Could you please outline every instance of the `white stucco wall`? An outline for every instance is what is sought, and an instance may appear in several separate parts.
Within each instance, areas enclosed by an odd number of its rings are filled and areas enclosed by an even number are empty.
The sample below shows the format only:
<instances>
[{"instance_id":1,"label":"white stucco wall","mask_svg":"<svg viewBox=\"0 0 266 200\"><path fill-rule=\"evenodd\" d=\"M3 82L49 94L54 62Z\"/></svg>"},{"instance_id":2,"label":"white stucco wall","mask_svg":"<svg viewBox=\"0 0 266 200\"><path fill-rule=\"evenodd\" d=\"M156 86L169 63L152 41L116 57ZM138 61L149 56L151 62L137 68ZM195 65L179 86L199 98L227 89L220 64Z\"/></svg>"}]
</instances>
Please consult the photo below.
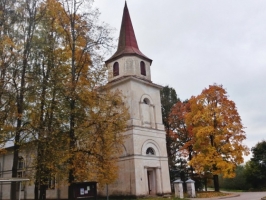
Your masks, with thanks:
<instances>
[{"instance_id":1,"label":"white stucco wall","mask_svg":"<svg viewBox=\"0 0 266 200\"><path fill-rule=\"evenodd\" d=\"M150 63L147 61L138 57L134 56L124 56L112 62L108 63L108 82L110 82L113 80L118 79L124 76L126 76L135 75L147 80L151 80L151 76ZM114 77L113 74L113 66L115 62L118 62L119 64L119 75ZM142 75L141 74L140 67L140 63L142 60L145 64L146 70L146 76Z\"/></svg>"},{"instance_id":2,"label":"white stucco wall","mask_svg":"<svg viewBox=\"0 0 266 200\"><path fill-rule=\"evenodd\" d=\"M121 68L120 75L116 77L112 77L112 70L113 63L109 63L108 67L111 71L109 74L109 85L113 91L118 90L122 93L125 98L125 102L129 109L130 115L130 119L128 123L130 129L124 133L127 137L124 144L126 149L126 155L121 156L119 163L120 169L119 177L115 184L109 186L109 193L112 195L125 195L144 196L149 194L148 187L148 182L150 181L151 192L158 194L165 194L171 192L169 175L168 162L166 147L166 143L164 127L162 123L162 119L160 93L161 86L154 84L150 81L150 66L148 67L149 75L145 79L137 73L130 76L123 71L123 67L128 57L117 59ZM146 155L146 151L149 146L155 150L155 155ZM140 62L139 57L133 58L135 64ZM149 181L148 180L148 171L151 177ZM139 67L135 67L132 71L136 71ZM148 98L148 102L144 100Z\"/></svg>"}]
</instances>

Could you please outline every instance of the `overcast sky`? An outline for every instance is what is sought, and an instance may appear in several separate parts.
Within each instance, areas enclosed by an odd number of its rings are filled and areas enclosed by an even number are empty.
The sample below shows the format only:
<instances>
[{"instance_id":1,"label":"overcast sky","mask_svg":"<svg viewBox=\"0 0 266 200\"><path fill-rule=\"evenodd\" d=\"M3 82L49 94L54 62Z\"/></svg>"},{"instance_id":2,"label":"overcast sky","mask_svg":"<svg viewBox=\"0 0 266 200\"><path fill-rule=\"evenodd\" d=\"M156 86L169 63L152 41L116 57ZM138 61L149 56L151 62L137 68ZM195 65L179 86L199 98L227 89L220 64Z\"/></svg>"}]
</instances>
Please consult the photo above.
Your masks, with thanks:
<instances>
[{"instance_id":1,"label":"overcast sky","mask_svg":"<svg viewBox=\"0 0 266 200\"><path fill-rule=\"evenodd\" d=\"M199 95L203 89L215 83L222 84L227 91L230 99L235 102L239 113L246 131L247 139L244 143L251 148L258 142L266 139L266 0L166 0L127 0L127 4L140 50L147 56L153 60L151 68L152 78L153 82L164 86L168 85L176 90L178 97L182 100L189 99L192 95L195 96ZM101 12L100 20L108 23L111 27L115 28L114 37L118 39L122 16L125 0L95 0L94 4Z\"/></svg>"}]
</instances>

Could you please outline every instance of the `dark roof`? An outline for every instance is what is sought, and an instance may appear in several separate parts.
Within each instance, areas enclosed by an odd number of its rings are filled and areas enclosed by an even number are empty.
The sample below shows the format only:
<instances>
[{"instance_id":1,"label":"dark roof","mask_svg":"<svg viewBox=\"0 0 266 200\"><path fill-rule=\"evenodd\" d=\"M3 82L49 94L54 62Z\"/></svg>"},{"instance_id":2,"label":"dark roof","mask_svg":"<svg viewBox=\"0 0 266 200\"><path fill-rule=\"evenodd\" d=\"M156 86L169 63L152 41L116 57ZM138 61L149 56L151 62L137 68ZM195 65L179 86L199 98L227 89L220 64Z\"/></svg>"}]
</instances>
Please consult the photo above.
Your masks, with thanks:
<instances>
[{"instance_id":1,"label":"dark roof","mask_svg":"<svg viewBox=\"0 0 266 200\"><path fill-rule=\"evenodd\" d=\"M118 58L119 57L126 55L135 55L142 58L148 60L151 64L152 60L146 56L139 50L137 42L134 31L129 12L127 6L126 2L125 4L122 21L121 26L119 39L118 46L117 50L113 56L106 61L106 63L110 62Z\"/></svg>"}]
</instances>

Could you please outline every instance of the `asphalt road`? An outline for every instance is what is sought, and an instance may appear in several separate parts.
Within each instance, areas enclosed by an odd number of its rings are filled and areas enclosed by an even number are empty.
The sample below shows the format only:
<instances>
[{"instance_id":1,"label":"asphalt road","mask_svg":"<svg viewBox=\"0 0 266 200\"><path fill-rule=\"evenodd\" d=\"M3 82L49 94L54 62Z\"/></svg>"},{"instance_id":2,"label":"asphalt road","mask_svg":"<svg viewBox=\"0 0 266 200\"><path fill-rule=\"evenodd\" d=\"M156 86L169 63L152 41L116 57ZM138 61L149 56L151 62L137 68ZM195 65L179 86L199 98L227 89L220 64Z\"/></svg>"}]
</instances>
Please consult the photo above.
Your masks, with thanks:
<instances>
[{"instance_id":1,"label":"asphalt road","mask_svg":"<svg viewBox=\"0 0 266 200\"><path fill-rule=\"evenodd\" d=\"M191 200L216 200L220 199L229 200L261 200L261 198L266 196L266 192L235 192L229 197L230 196L226 197L222 197L210 198L191 198Z\"/></svg>"}]
</instances>

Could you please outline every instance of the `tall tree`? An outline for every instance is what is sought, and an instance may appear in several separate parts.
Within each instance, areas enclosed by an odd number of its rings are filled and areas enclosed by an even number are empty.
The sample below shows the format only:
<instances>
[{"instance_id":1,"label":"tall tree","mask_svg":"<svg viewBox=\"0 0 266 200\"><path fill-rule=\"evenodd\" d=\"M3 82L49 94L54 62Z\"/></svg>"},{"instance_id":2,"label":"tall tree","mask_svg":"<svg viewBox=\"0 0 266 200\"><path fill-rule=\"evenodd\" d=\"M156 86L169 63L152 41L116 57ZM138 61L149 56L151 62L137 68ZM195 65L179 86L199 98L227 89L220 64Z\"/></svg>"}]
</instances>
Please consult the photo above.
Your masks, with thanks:
<instances>
[{"instance_id":1,"label":"tall tree","mask_svg":"<svg viewBox=\"0 0 266 200\"><path fill-rule=\"evenodd\" d=\"M63 83L67 82L68 65L67 64L69 57L65 55L69 54L69 48L64 48L64 35L62 29L58 24L59 22L58 13L63 12L62 7L58 1L52 0L48 0L38 6L38 15L42 16L36 32L33 38L33 48L34 50L32 54L33 66L32 72L29 76L32 81L28 81L28 85L30 85L31 89L30 95L27 96L27 100L31 105L28 109L30 114L28 116L29 122L35 133L35 136L32 143L37 150L36 161L34 164L36 170L35 177L35 200L41 199L42 200L46 199L46 190L49 184L48 183L61 173L57 166L64 165L68 155L62 152L68 150L64 147L67 142L66 132L67 130L63 124L67 124L67 117L64 105L66 104L64 93L65 87Z\"/></svg>"},{"instance_id":2,"label":"tall tree","mask_svg":"<svg viewBox=\"0 0 266 200\"><path fill-rule=\"evenodd\" d=\"M248 155L249 151L247 147L241 143L246 138L243 125L242 124L234 102L228 99L226 91L221 85L210 85L209 88L203 90L201 94L196 97L192 97L189 101L192 110L186 116L186 124L192 127L192 131L194 139L194 143L193 148L196 153L190 162L190 163L197 172L211 172L213 176L215 191L219 191L218 174L222 174L226 177L233 177L235 174L235 169L237 165L243 162L243 154Z\"/></svg>"},{"instance_id":3,"label":"tall tree","mask_svg":"<svg viewBox=\"0 0 266 200\"><path fill-rule=\"evenodd\" d=\"M23 138L27 132L25 126L27 124L27 120L25 116L27 106L25 100L28 90L27 80L27 76L30 72L31 68L31 60L30 60L32 49L32 41L37 21L36 16L39 0L18 0L13 2L13 7L14 9L13 14L16 21L12 41L15 44L13 50L16 54L16 60L12 66L10 73L12 76L12 92L16 97L15 105L16 109L15 115L16 115L15 127L14 136L14 148L12 168L12 177L17 177L17 171L19 151ZM17 185L14 181L11 184L11 199L15 200L17 195Z\"/></svg>"},{"instance_id":4,"label":"tall tree","mask_svg":"<svg viewBox=\"0 0 266 200\"><path fill-rule=\"evenodd\" d=\"M266 141L264 140L262 141L257 143L251 150L253 155L252 156L251 160L246 163L244 173L245 171L245 175L247 182L249 182L251 184L252 188L257 189L265 189L266 185L266 173L265 175L266 167Z\"/></svg>"},{"instance_id":5,"label":"tall tree","mask_svg":"<svg viewBox=\"0 0 266 200\"><path fill-rule=\"evenodd\" d=\"M171 127L169 119L169 115L171 111L172 106L177 102L180 101L177 97L177 95L175 89L168 86L165 86L160 92L161 97L162 117L166 133L166 144L168 157L168 161L170 173L170 179L173 180L175 179L176 164L177 154L176 135L171 131Z\"/></svg>"}]
</instances>

